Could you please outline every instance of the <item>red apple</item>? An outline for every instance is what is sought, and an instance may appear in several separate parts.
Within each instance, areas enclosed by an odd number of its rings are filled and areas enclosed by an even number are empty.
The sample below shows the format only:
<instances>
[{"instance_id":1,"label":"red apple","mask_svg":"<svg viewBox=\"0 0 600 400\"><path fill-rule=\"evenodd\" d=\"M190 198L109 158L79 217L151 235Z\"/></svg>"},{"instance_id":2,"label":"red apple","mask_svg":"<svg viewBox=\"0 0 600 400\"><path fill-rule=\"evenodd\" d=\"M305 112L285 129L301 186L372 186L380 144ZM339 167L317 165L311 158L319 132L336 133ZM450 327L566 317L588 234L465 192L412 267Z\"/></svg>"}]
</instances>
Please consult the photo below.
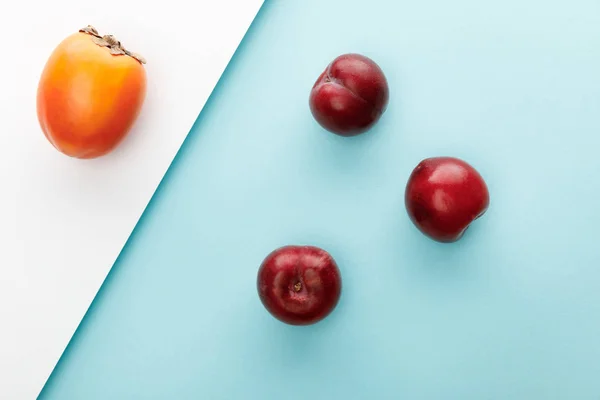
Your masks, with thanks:
<instances>
[{"instance_id":1,"label":"red apple","mask_svg":"<svg viewBox=\"0 0 600 400\"><path fill-rule=\"evenodd\" d=\"M378 65L370 58L357 54L346 54L338 57L331 62L317 80L310 93L309 103L312 114L318 123L324 128L329 131L342 136L354 136L369 130L380 118L386 109L389 97L389 91L386 78Z\"/></svg>"},{"instance_id":2,"label":"red apple","mask_svg":"<svg viewBox=\"0 0 600 400\"><path fill-rule=\"evenodd\" d=\"M311 246L299 246L291 245L279 248L270 253L261 264L258 273L257 284L259 296L266 309L276 318L283 322L293 325L308 325L318 322L330 314L337 304L341 293L341 276L336 263L330 254L324 250Z\"/></svg>"},{"instance_id":3,"label":"red apple","mask_svg":"<svg viewBox=\"0 0 600 400\"><path fill-rule=\"evenodd\" d=\"M487 211L489 204L489 194L487 186L480 174L470 165L464 161L453 157L435 157L422 160L412 172L407 184L405 194L405 203L410 218L420 231L434 240L447 243L459 240L473 221L480 217Z\"/></svg>"}]
</instances>

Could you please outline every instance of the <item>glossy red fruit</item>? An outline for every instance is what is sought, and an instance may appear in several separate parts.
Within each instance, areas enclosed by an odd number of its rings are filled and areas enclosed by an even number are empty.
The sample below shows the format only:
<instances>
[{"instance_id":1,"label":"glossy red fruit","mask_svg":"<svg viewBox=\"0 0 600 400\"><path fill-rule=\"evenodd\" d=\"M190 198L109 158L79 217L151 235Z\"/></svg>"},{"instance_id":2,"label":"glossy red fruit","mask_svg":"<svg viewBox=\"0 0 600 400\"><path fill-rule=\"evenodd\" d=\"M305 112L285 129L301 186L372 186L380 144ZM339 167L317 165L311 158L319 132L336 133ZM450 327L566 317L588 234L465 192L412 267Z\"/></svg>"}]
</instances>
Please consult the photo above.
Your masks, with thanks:
<instances>
[{"instance_id":1,"label":"glossy red fruit","mask_svg":"<svg viewBox=\"0 0 600 400\"><path fill-rule=\"evenodd\" d=\"M276 318L283 322L293 325L306 325L313 324L321 320L331 313L336 306L340 298L342 285L340 272L335 261L329 253L322 249L311 246L297 246L289 245L275 250L267 256L261 265L258 272L257 285L259 296L266 309Z\"/></svg>"},{"instance_id":2,"label":"glossy red fruit","mask_svg":"<svg viewBox=\"0 0 600 400\"><path fill-rule=\"evenodd\" d=\"M483 178L471 165L460 159L451 157L435 157L422 160L413 171L407 183L405 194L405 205L410 218L419 230L434 240L441 242L454 242L460 239L472 222L483 215L488 209L490 200L487 186Z\"/></svg>"},{"instance_id":3,"label":"glossy red fruit","mask_svg":"<svg viewBox=\"0 0 600 400\"><path fill-rule=\"evenodd\" d=\"M309 103L312 114L318 123L324 128L329 131L342 136L354 136L366 132L378 121L387 108L389 97L388 83L384 74L378 65L370 58L357 54L346 54L338 57L331 62L317 80L310 93Z\"/></svg>"}]
</instances>

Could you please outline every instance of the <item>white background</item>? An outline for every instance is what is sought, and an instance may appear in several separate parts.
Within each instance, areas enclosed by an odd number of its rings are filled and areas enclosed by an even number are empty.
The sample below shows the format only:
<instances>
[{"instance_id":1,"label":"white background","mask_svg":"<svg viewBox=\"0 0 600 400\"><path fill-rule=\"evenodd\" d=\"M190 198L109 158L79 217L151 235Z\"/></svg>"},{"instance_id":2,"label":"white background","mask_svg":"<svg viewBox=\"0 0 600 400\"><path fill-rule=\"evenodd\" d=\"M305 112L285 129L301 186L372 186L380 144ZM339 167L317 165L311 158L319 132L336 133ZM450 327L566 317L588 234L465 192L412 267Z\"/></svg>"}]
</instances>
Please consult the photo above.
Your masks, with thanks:
<instances>
[{"instance_id":1,"label":"white background","mask_svg":"<svg viewBox=\"0 0 600 400\"><path fill-rule=\"evenodd\" d=\"M34 399L39 393L183 141L264 0L172 1L166 3L128 0L106 5L59 0L52 2L15 2L0 15L3 61L0 65L0 178L0 399ZM128 49L145 56L149 90L141 114L133 130L117 150L104 158L93 160L75 160L60 154L48 143L38 125L35 102L38 80L47 59L60 40L90 23L102 34L114 34Z\"/></svg>"}]
</instances>

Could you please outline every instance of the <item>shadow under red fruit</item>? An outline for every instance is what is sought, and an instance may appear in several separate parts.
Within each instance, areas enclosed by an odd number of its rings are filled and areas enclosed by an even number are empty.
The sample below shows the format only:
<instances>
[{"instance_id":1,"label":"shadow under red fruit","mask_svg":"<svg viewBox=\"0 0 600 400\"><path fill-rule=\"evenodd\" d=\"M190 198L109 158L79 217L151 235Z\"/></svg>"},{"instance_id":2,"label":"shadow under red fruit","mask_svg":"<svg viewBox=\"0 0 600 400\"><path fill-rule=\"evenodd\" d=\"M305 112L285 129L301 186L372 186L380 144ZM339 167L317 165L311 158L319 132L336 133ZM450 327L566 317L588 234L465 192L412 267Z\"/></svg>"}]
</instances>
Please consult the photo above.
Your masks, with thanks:
<instances>
[{"instance_id":1,"label":"shadow under red fruit","mask_svg":"<svg viewBox=\"0 0 600 400\"><path fill-rule=\"evenodd\" d=\"M306 325L313 324L321 320L331 313L338 303L341 293L341 275L336 263L330 254L324 250L313 246L295 246L291 245L279 248L268 255L262 263L258 271L257 286L260 299L265 308L276 318L285 323L293 325Z\"/></svg>"},{"instance_id":2,"label":"shadow under red fruit","mask_svg":"<svg viewBox=\"0 0 600 400\"><path fill-rule=\"evenodd\" d=\"M331 62L317 80L310 93L309 104L313 116L322 127L331 132L343 136L353 136L363 133L371 128L380 118L385 111L389 100L389 92L387 80L379 66L370 58L357 54L346 54L338 57Z\"/></svg>"},{"instance_id":3,"label":"shadow under red fruit","mask_svg":"<svg viewBox=\"0 0 600 400\"><path fill-rule=\"evenodd\" d=\"M436 241L449 243L459 240L472 222L483 215L489 207L489 193L486 183L479 173L470 165L464 161L453 157L435 157L422 160L412 172L407 184L405 194L405 203L407 211L411 220L421 232Z\"/></svg>"}]
</instances>

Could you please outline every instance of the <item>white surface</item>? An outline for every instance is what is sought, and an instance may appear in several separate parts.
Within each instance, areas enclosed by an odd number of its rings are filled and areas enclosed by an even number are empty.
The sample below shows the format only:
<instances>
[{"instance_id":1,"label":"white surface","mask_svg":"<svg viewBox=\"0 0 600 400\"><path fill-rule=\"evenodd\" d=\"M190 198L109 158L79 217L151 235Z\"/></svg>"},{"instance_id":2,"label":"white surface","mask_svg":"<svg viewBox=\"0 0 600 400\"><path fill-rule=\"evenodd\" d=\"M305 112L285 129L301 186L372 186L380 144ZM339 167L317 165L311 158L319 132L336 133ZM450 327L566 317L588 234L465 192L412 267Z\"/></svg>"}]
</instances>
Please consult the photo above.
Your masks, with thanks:
<instances>
[{"instance_id":1,"label":"white surface","mask_svg":"<svg viewBox=\"0 0 600 400\"><path fill-rule=\"evenodd\" d=\"M167 169L264 0L172 1L165 3L136 0L122 0L104 9L96 2L80 2L73 0L57 0L52 2L15 2L7 12L0 13L3 61L0 65L0 177L0 399L20 400L36 398L109 271ZM59 153L48 143L38 125L35 102L38 80L47 58L60 40L88 24L94 25L102 34L115 34L128 49L140 53L147 59L148 93L139 119L127 138L115 152L103 158L84 161L69 158Z\"/></svg>"}]
</instances>

